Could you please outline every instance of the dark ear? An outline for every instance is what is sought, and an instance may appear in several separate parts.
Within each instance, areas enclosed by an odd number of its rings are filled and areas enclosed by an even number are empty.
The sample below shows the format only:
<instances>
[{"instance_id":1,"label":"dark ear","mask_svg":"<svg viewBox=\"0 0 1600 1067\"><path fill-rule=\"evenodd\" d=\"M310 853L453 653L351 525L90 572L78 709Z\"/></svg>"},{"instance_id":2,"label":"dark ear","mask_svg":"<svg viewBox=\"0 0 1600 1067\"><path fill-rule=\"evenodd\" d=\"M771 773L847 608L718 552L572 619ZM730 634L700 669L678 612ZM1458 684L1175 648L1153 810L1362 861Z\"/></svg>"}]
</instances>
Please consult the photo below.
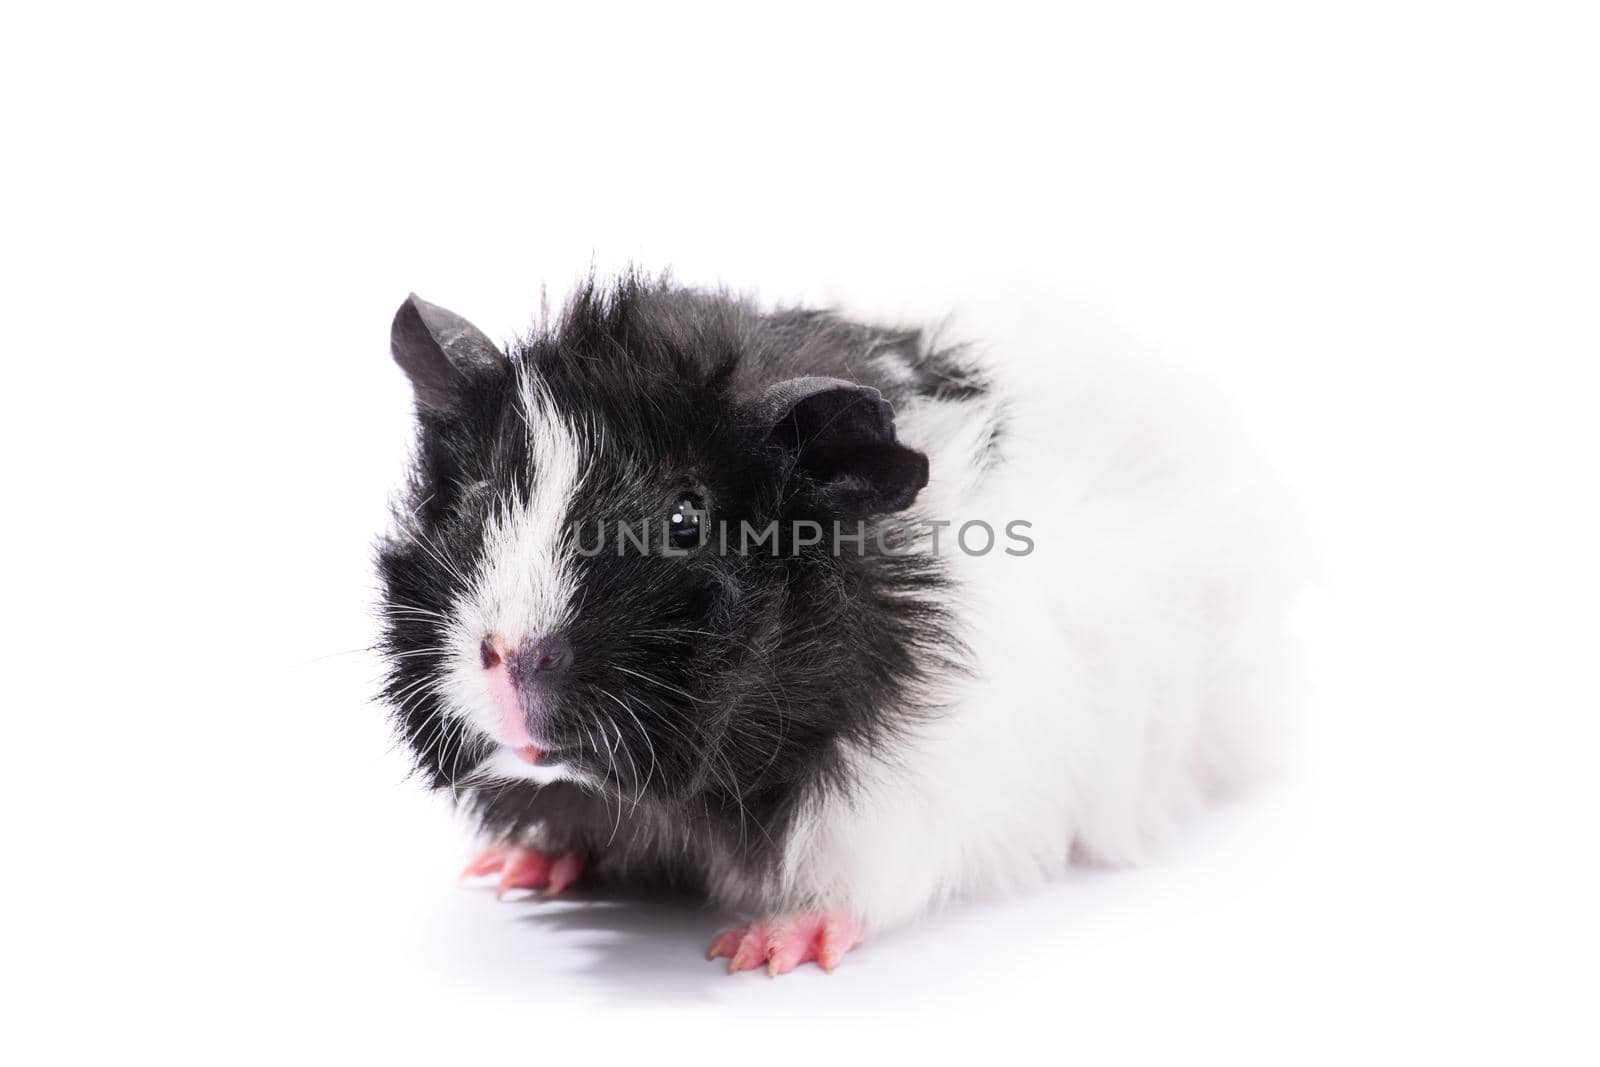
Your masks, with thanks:
<instances>
[{"instance_id":1,"label":"dark ear","mask_svg":"<svg viewBox=\"0 0 1600 1067\"><path fill-rule=\"evenodd\" d=\"M928 480L928 457L897 442L892 407L876 389L826 377L808 377L785 380L767 388L757 406L769 430L769 440L787 451L794 458L794 467L820 484L826 505L851 516L899 511L911 505Z\"/></svg>"},{"instance_id":2,"label":"dark ear","mask_svg":"<svg viewBox=\"0 0 1600 1067\"><path fill-rule=\"evenodd\" d=\"M422 300L413 293L398 309L391 326L391 353L411 381L418 406L435 411L448 411L454 407L469 371L475 366L490 366L504 358L494 344L471 323L450 311Z\"/></svg>"}]
</instances>

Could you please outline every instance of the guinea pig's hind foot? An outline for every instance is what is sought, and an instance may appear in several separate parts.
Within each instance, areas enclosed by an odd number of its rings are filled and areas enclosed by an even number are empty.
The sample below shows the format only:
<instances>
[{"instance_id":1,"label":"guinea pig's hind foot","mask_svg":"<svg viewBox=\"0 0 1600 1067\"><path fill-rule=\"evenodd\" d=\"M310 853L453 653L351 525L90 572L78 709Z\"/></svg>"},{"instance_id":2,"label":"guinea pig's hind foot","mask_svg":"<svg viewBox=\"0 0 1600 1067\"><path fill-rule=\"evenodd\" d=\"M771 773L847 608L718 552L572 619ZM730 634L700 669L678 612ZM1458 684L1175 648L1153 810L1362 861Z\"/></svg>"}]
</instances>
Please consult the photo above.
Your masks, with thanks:
<instances>
[{"instance_id":1,"label":"guinea pig's hind foot","mask_svg":"<svg viewBox=\"0 0 1600 1067\"><path fill-rule=\"evenodd\" d=\"M503 845L488 848L473 859L462 872L461 879L475 878L498 873L499 877L496 889L496 899L503 899L508 892L519 889L543 890L546 895L553 896L560 893L577 881L584 868L584 855L575 851L560 853L545 852L521 846Z\"/></svg>"},{"instance_id":2,"label":"guinea pig's hind foot","mask_svg":"<svg viewBox=\"0 0 1600 1067\"><path fill-rule=\"evenodd\" d=\"M789 972L802 963L815 960L825 971L832 972L844 954L862 942L864 931L852 916L840 910L799 913L756 921L726 931L714 940L707 952L707 960L728 957L728 974L755 968L765 962L768 973L773 976Z\"/></svg>"}]
</instances>

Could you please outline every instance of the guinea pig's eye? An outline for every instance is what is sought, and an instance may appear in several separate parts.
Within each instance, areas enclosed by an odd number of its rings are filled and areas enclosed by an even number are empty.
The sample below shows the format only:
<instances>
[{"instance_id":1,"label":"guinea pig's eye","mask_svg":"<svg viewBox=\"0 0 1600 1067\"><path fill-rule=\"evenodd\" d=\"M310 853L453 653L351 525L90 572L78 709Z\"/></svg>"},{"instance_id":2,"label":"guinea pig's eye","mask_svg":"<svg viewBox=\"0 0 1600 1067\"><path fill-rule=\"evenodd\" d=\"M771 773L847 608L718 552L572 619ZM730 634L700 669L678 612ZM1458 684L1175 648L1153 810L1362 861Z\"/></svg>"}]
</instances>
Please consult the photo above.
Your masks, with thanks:
<instances>
[{"instance_id":1,"label":"guinea pig's eye","mask_svg":"<svg viewBox=\"0 0 1600 1067\"><path fill-rule=\"evenodd\" d=\"M689 551L702 545L707 514L703 499L695 493L682 493L668 516L668 540L673 549Z\"/></svg>"}]
</instances>

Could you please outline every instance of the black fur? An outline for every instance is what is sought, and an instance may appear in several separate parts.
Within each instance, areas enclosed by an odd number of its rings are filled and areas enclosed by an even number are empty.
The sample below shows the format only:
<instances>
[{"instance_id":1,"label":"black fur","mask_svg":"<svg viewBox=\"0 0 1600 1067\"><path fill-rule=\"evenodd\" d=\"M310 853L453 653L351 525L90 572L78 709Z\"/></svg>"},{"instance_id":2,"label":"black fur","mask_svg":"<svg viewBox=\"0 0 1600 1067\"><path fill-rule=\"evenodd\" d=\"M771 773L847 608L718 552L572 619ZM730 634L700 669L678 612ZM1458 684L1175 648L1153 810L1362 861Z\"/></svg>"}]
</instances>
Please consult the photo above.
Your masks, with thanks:
<instances>
[{"instance_id":1,"label":"black fur","mask_svg":"<svg viewBox=\"0 0 1600 1067\"><path fill-rule=\"evenodd\" d=\"M546 846L583 848L599 872L704 883L716 863L758 879L781 845L799 800L812 788L848 788L837 753L840 739L884 747L914 716L937 714L917 686L963 658L938 595L947 578L937 558L877 553L870 533L884 523L894 538L905 517L875 513L907 507L926 478L925 459L895 442L888 409L925 397L964 400L987 388L955 350L931 350L918 333L870 328L817 310L762 311L744 300L629 274L608 287L589 281L556 321L497 360L461 360L455 380L432 366L419 404L420 444L396 532L381 544L378 560L386 607L381 644L389 667L384 693L424 775L434 787L452 790L496 837L537 830ZM442 668L443 623L483 551L485 519L516 487L536 479L517 407L515 362L535 374L569 419L602 431L606 445L567 518L572 522L662 520L686 491L704 501L712 524L792 522L866 519L866 555L782 543L780 552L603 553L579 560L579 611L564 636L575 654L542 731L565 760L606 781L599 794L571 786L472 780L471 771L492 746L443 713L429 682ZM799 454L826 419L797 435L774 428L794 407L773 411L773 390L794 379L817 377L874 389L889 401L857 417L823 462ZM861 478L899 479L871 507L839 490L840 469L859 474L858 456L877 447L879 459ZM594 749L600 735L614 739L618 752Z\"/></svg>"}]
</instances>

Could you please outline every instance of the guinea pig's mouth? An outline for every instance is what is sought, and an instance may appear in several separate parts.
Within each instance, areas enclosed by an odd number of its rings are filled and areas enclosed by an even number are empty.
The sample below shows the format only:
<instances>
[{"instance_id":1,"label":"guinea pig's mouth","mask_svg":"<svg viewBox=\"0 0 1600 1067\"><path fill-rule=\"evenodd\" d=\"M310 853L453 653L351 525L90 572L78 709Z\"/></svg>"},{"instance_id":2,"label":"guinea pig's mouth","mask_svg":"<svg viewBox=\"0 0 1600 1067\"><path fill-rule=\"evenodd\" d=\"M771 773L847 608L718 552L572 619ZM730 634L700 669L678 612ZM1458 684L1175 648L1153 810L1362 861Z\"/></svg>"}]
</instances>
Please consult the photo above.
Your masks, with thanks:
<instances>
[{"instance_id":1,"label":"guinea pig's mouth","mask_svg":"<svg viewBox=\"0 0 1600 1067\"><path fill-rule=\"evenodd\" d=\"M559 761L553 749L535 744L526 744L518 746L509 745L505 746L519 759L532 766L549 766Z\"/></svg>"},{"instance_id":2,"label":"guinea pig's mouth","mask_svg":"<svg viewBox=\"0 0 1600 1067\"><path fill-rule=\"evenodd\" d=\"M520 761L530 766L549 767L561 762L563 749L549 745L525 735L511 740L496 739L504 750L509 752Z\"/></svg>"}]
</instances>

